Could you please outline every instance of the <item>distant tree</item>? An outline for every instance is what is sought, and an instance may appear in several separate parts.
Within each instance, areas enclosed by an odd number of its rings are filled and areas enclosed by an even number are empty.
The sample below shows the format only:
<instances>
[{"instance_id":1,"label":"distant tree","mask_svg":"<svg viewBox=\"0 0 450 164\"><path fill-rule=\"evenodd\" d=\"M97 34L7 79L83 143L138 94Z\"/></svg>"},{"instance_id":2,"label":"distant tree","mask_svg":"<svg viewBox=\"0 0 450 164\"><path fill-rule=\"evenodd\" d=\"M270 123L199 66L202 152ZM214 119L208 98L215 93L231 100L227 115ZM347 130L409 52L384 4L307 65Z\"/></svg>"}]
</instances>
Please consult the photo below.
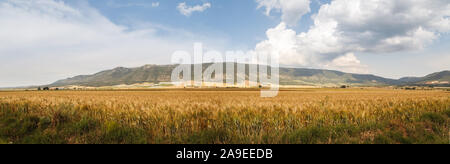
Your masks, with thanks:
<instances>
[{"instance_id":1,"label":"distant tree","mask_svg":"<svg viewBox=\"0 0 450 164\"><path fill-rule=\"evenodd\" d=\"M41 91L42 90L41 87L37 87L39 88L36 90Z\"/></svg>"},{"instance_id":2,"label":"distant tree","mask_svg":"<svg viewBox=\"0 0 450 164\"><path fill-rule=\"evenodd\" d=\"M343 85L339 88L343 88L344 89L349 87L345 85L344 85Z\"/></svg>"},{"instance_id":3,"label":"distant tree","mask_svg":"<svg viewBox=\"0 0 450 164\"><path fill-rule=\"evenodd\" d=\"M50 90L49 87L44 87L43 90Z\"/></svg>"},{"instance_id":4,"label":"distant tree","mask_svg":"<svg viewBox=\"0 0 450 164\"><path fill-rule=\"evenodd\" d=\"M416 90L416 87L406 87L405 90Z\"/></svg>"}]
</instances>

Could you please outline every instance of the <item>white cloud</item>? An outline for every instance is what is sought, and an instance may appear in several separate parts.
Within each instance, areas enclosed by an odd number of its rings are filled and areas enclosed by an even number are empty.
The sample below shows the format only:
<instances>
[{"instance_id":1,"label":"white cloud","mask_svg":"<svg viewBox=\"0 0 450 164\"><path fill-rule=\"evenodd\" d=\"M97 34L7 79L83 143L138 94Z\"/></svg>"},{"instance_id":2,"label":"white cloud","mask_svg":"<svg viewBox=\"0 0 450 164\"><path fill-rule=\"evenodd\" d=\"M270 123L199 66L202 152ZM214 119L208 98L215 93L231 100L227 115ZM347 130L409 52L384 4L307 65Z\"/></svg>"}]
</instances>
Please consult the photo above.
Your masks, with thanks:
<instances>
[{"instance_id":1,"label":"white cloud","mask_svg":"<svg viewBox=\"0 0 450 164\"><path fill-rule=\"evenodd\" d=\"M394 1L390 0L335 0L328 4L322 5L317 13L312 17L314 24L307 32L303 32L298 34L294 31L287 28L285 23L281 23L278 27L267 30L268 40L262 42L256 46L256 50L261 51L280 51L282 65L283 64L318 67L323 68L332 67L341 70L351 70L359 72L367 72L361 69L365 67L356 58L354 54L359 52L368 53L384 53L419 50L423 48L444 33L450 32L450 3L446 0L398 0Z\"/></svg>"},{"instance_id":2,"label":"white cloud","mask_svg":"<svg viewBox=\"0 0 450 164\"><path fill-rule=\"evenodd\" d=\"M395 1L387 0L336 0L329 4L323 5L314 19L315 23L313 30L318 30L324 32L333 32L333 36L339 39L339 44L345 44L349 49L368 52L394 52L398 51L420 49L437 37L439 32L449 32L450 3L446 0L436 0L432 1L426 0L399 0Z\"/></svg>"},{"instance_id":3,"label":"white cloud","mask_svg":"<svg viewBox=\"0 0 450 164\"><path fill-rule=\"evenodd\" d=\"M179 3L179 5L177 7L178 11L182 14L186 16L190 16L193 12L202 12L209 8L211 8L211 4L209 3L204 3L203 5L189 6L184 2L183 3Z\"/></svg>"},{"instance_id":4,"label":"white cloud","mask_svg":"<svg viewBox=\"0 0 450 164\"><path fill-rule=\"evenodd\" d=\"M286 23L282 23L274 28L267 30L266 34L268 39L256 45L256 51L261 53L263 52L278 53L280 56L280 63L285 64L296 64L305 65L309 62L306 56L302 55L299 55L298 47L297 36L296 32L290 29L287 29Z\"/></svg>"},{"instance_id":5,"label":"white cloud","mask_svg":"<svg viewBox=\"0 0 450 164\"><path fill-rule=\"evenodd\" d=\"M310 6L310 0L255 0L258 4L258 8L263 8L263 6L266 10L266 15L269 16L272 10L281 11L282 13L282 20L289 25L295 25L302 17L304 15L310 12L311 11Z\"/></svg>"},{"instance_id":6,"label":"white cloud","mask_svg":"<svg viewBox=\"0 0 450 164\"><path fill-rule=\"evenodd\" d=\"M368 73L368 70L366 65L361 64L361 63L356 57L353 53L348 53L342 56L339 56L331 61L330 63L326 64L325 64L324 68L329 69L335 70L336 69L346 72L363 73Z\"/></svg>"},{"instance_id":7,"label":"white cloud","mask_svg":"<svg viewBox=\"0 0 450 164\"><path fill-rule=\"evenodd\" d=\"M151 6L152 4L152 7L159 7L160 5L160 3L158 2L152 2Z\"/></svg>"},{"instance_id":8,"label":"white cloud","mask_svg":"<svg viewBox=\"0 0 450 164\"><path fill-rule=\"evenodd\" d=\"M194 39L198 40L198 35L194 38L182 31L163 31L171 33L161 37L157 34L161 28L157 27L132 29L114 23L86 4L79 6L69 6L62 1L50 0L9 0L0 2L0 78L0 87L40 84L47 84L63 78L77 75L94 73L100 70L108 69L120 66L137 66L156 63L169 63L171 54L178 50L191 50ZM208 40L200 36L200 41ZM209 42L209 46L215 43Z\"/></svg>"}]
</instances>

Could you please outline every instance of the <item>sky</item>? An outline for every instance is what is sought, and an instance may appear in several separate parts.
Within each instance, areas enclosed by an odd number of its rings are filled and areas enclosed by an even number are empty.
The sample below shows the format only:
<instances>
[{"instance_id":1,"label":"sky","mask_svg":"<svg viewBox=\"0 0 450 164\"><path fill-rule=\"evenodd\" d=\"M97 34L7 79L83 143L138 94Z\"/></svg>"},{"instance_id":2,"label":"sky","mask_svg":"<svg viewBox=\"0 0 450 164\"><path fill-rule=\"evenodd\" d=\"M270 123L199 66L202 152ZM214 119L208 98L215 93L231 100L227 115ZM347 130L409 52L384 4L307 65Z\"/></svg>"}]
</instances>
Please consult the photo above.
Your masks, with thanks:
<instances>
[{"instance_id":1,"label":"sky","mask_svg":"<svg viewBox=\"0 0 450 164\"><path fill-rule=\"evenodd\" d=\"M450 69L450 2L446 0L0 0L0 87L7 87L48 84L58 80L79 75L90 74L117 67L136 67L148 64L171 64L171 55L176 51L182 50L192 52L194 43L199 42L203 44L205 50L234 51L274 52L280 54L280 65L290 67L328 69L356 73L373 74L389 78L398 78L406 76L423 76L431 73Z\"/></svg>"}]
</instances>

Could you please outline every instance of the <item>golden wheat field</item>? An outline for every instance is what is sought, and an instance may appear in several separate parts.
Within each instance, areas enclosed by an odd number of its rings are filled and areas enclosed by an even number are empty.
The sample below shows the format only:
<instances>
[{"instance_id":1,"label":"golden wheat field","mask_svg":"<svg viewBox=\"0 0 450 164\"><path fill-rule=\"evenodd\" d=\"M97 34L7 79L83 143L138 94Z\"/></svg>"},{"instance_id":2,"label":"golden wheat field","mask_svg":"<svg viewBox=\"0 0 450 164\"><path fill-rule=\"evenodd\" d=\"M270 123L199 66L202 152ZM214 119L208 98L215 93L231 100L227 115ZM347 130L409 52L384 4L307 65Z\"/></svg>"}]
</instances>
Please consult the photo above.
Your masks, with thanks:
<instances>
[{"instance_id":1,"label":"golden wheat field","mask_svg":"<svg viewBox=\"0 0 450 164\"><path fill-rule=\"evenodd\" d=\"M167 143L248 144L302 144L317 143L321 144L340 143L449 143L450 92L444 90L410 91L387 89L366 89L283 89L276 98L261 98L259 90L164 90L124 91L10 91L0 92L0 143L67 143L71 144L88 143Z\"/></svg>"}]
</instances>

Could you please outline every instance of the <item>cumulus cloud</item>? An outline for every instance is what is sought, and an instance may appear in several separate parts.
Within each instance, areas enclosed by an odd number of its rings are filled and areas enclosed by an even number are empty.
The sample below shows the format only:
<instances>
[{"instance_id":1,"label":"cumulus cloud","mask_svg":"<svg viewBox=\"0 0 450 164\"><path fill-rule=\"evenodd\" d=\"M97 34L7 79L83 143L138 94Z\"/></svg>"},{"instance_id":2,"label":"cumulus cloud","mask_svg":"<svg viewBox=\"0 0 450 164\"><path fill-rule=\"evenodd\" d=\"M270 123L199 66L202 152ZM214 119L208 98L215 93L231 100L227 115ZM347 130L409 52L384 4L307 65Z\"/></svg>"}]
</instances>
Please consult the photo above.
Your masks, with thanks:
<instances>
[{"instance_id":1,"label":"cumulus cloud","mask_svg":"<svg viewBox=\"0 0 450 164\"><path fill-rule=\"evenodd\" d=\"M356 57L353 53L348 53L342 56L339 56L323 66L327 69L331 69L335 70L336 69L347 72L362 73L368 73L367 66L362 64L361 63Z\"/></svg>"},{"instance_id":2,"label":"cumulus cloud","mask_svg":"<svg viewBox=\"0 0 450 164\"><path fill-rule=\"evenodd\" d=\"M94 73L100 70L108 69L119 66L136 66L154 63L169 63L171 54L175 51L192 49L193 38L187 37L190 35L178 31L175 36L160 37L158 33L162 28L145 27L133 29L113 23L87 4L80 4L80 6L69 6L62 1L50 0L9 0L0 2L0 56L1 60L0 69L0 87L39 84L47 84L63 78L77 75Z\"/></svg>"},{"instance_id":3,"label":"cumulus cloud","mask_svg":"<svg viewBox=\"0 0 450 164\"><path fill-rule=\"evenodd\" d=\"M344 43L351 46L349 47L354 50L373 52L393 52L412 49L419 49L429 43L438 36L438 33L447 32L450 30L449 26L450 4L447 0L436 0L432 1L426 0L399 0L395 1L385 0L337 0L329 4L323 5L314 19L316 25L312 28L316 29L327 26L324 30L328 32L332 31L334 36L340 39L340 43Z\"/></svg>"},{"instance_id":4,"label":"cumulus cloud","mask_svg":"<svg viewBox=\"0 0 450 164\"><path fill-rule=\"evenodd\" d=\"M304 15L310 12L311 11L310 6L310 0L255 0L258 4L258 8L265 8L266 10L265 14L268 16L270 15L271 11L275 10L282 13L282 20L289 25L295 25L302 17Z\"/></svg>"},{"instance_id":5,"label":"cumulus cloud","mask_svg":"<svg viewBox=\"0 0 450 164\"><path fill-rule=\"evenodd\" d=\"M269 52L269 54L273 54L277 53L280 57L280 63L285 64L296 64L305 65L310 62L305 55L300 55L299 50L299 44L297 40L297 35L295 31L287 28L286 23L282 23L274 28L267 30L266 34L268 39L256 45L256 51L259 53Z\"/></svg>"},{"instance_id":6,"label":"cumulus cloud","mask_svg":"<svg viewBox=\"0 0 450 164\"><path fill-rule=\"evenodd\" d=\"M312 17L314 24L307 32L303 32L298 34L294 31L287 28L285 23L281 23L276 27L268 30L267 33L268 40L261 42L256 46L256 50L261 51L279 51L281 57L280 61L284 64L295 65L320 67L325 68L331 67L343 70L352 70L358 72L366 72L361 68L365 68L356 58L354 54L359 52L370 53L385 53L420 50L437 38L442 33L448 33L450 30L450 3L446 0L398 0L394 1L390 0L334 0L329 4L325 4L321 6L317 14Z\"/></svg>"},{"instance_id":7,"label":"cumulus cloud","mask_svg":"<svg viewBox=\"0 0 450 164\"><path fill-rule=\"evenodd\" d=\"M178 11L182 14L186 16L191 16L193 12L202 12L209 8L211 8L211 4L209 3L204 3L203 5L189 6L184 2L183 3L179 3L179 5L177 7Z\"/></svg>"}]
</instances>

